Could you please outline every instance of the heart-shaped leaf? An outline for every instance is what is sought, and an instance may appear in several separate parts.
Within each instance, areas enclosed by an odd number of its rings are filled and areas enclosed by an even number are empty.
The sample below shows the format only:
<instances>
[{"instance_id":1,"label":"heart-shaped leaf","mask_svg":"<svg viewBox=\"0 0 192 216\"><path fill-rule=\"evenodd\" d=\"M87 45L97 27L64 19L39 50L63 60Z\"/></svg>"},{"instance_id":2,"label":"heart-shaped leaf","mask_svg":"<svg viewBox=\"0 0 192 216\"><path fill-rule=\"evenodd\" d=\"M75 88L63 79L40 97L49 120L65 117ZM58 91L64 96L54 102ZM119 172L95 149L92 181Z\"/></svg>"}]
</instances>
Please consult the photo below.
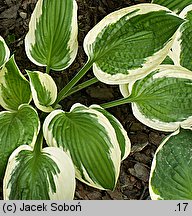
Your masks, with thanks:
<instances>
[{"instance_id":1,"label":"heart-shaped leaf","mask_svg":"<svg viewBox=\"0 0 192 216\"><path fill-rule=\"evenodd\" d=\"M0 68L3 66L6 61L8 61L10 54L9 48L7 46L3 38L0 36Z\"/></svg>"},{"instance_id":2,"label":"heart-shaped leaf","mask_svg":"<svg viewBox=\"0 0 192 216\"><path fill-rule=\"evenodd\" d=\"M155 129L165 131L174 131L180 126L187 128L191 127L192 121L192 73L183 67L171 65L161 65L154 71L144 78L121 88L122 92L126 98L127 102L131 101L133 113L137 119L146 125Z\"/></svg>"},{"instance_id":3,"label":"heart-shaped leaf","mask_svg":"<svg viewBox=\"0 0 192 216\"><path fill-rule=\"evenodd\" d=\"M121 159L123 160L129 155L131 148L131 143L129 137L128 138L127 133L120 122L111 114L101 107L97 105L91 105L90 108L93 109L94 109L100 112L108 119L115 130L118 142L120 146L121 152Z\"/></svg>"},{"instance_id":4,"label":"heart-shaped leaf","mask_svg":"<svg viewBox=\"0 0 192 216\"><path fill-rule=\"evenodd\" d=\"M75 0L39 0L33 12L29 26L29 31L26 36L25 41L25 48L28 58L35 64L41 66L46 66L54 70L58 71L68 67L74 60L76 56L78 47L77 38L77 5Z\"/></svg>"},{"instance_id":5,"label":"heart-shaped leaf","mask_svg":"<svg viewBox=\"0 0 192 216\"><path fill-rule=\"evenodd\" d=\"M149 185L150 195L153 200L161 199L168 200L192 200L192 155L192 130L187 130L182 129L178 130L166 138L159 147L156 152L152 164L150 176L150 181Z\"/></svg>"},{"instance_id":6,"label":"heart-shaped leaf","mask_svg":"<svg viewBox=\"0 0 192 216\"><path fill-rule=\"evenodd\" d=\"M65 112L61 110L56 110L49 114L45 120L43 127L43 133L48 145L61 148L71 156L76 169L76 177L87 184L100 189L108 189L113 190L116 184L119 173L121 158L121 154L120 149L114 128L106 117L100 112L94 109L88 108L80 104L76 104L71 108L70 112Z\"/></svg>"},{"instance_id":7,"label":"heart-shaped leaf","mask_svg":"<svg viewBox=\"0 0 192 216\"><path fill-rule=\"evenodd\" d=\"M75 190L75 173L73 165L71 159L63 151L58 148L51 147L45 148L38 154L34 152L32 147L24 145L16 149L10 156L4 179L3 185L4 199L7 200L45 200L49 199L56 200L69 200L73 199L74 194Z\"/></svg>"},{"instance_id":8,"label":"heart-shaped leaf","mask_svg":"<svg viewBox=\"0 0 192 216\"><path fill-rule=\"evenodd\" d=\"M10 59L0 71L0 102L1 106L8 110L17 110L20 105L22 104L26 104L30 103L31 99L31 92L29 83L22 74L16 64L13 55Z\"/></svg>"},{"instance_id":9,"label":"heart-shaped leaf","mask_svg":"<svg viewBox=\"0 0 192 216\"><path fill-rule=\"evenodd\" d=\"M190 0L152 0L152 3L157 4L164 6L177 13L178 13L182 10L187 6L191 4L192 4L192 1Z\"/></svg>"},{"instance_id":10,"label":"heart-shaped leaf","mask_svg":"<svg viewBox=\"0 0 192 216\"><path fill-rule=\"evenodd\" d=\"M108 84L125 84L141 78L148 74L153 69L163 61L168 53L171 47L175 33L179 27L183 22L183 20L164 7L154 4L141 4L121 9L108 15L95 26L87 35L84 41L84 48L90 62L93 62L93 71L95 75L99 80Z\"/></svg>"},{"instance_id":11,"label":"heart-shaped leaf","mask_svg":"<svg viewBox=\"0 0 192 216\"><path fill-rule=\"evenodd\" d=\"M177 33L175 40L172 47L172 58L175 64L176 65L180 65L190 70L192 70L192 60L191 62L192 56L192 44L191 46L192 32L191 30L192 26L192 5L190 5L184 9L180 14L180 18L181 17L187 20L181 27Z\"/></svg>"},{"instance_id":12,"label":"heart-shaped leaf","mask_svg":"<svg viewBox=\"0 0 192 216\"><path fill-rule=\"evenodd\" d=\"M54 109L51 106L55 101L57 97L57 87L54 81L50 75L40 72L33 72L27 71L28 76L29 76L32 95L36 107L44 112L50 112Z\"/></svg>"},{"instance_id":13,"label":"heart-shaped leaf","mask_svg":"<svg viewBox=\"0 0 192 216\"><path fill-rule=\"evenodd\" d=\"M0 156L1 160L0 167L0 178L2 178L4 173L5 168L9 157L13 150L14 150L19 146L24 144L28 144L34 145L39 129L40 125L39 120L37 113L31 106L27 105L21 105L18 109L18 111L10 112L11 111L6 111L0 112Z\"/></svg>"}]
</instances>

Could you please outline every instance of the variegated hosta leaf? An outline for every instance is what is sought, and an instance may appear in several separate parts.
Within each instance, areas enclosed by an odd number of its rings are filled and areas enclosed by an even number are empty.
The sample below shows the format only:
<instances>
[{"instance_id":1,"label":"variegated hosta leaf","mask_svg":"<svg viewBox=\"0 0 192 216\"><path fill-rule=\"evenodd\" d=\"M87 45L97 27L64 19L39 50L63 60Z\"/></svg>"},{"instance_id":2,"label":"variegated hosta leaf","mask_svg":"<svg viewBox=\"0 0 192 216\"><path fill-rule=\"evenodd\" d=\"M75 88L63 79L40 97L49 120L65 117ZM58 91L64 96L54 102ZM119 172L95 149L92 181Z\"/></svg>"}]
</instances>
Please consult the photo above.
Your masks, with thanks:
<instances>
[{"instance_id":1,"label":"variegated hosta leaf","mask_svg":"<svg viewBox=\"0 0 192 216\"><path fill-rule=\"evenodd\" d=\"M9 48L7 46L3 38L0 36L0 68L3 66L6 61L8 61L10 54Z\"/></svg>"},{"instance_id":2,"label":"variegated hosta leaf","mask_svg":"<svg viewBox=\"0 0 192 216\"><path fill-rule=\"evenodd\" d=\"M60 149L52 147L44 148L39 154L35 154L30 146L24 145L16 149L10 156L4 179L3 185L4 199L7 200L46 200L50 199L55 200L69 200L73 199L74 194L75 190L75 174L74 167L71 160L65 152Z\"/></svg>"},{"instance_id":3,"label":"variegated hosta leaf","mask_svg":"<svg viewBox=\"0 0 192 216\"><path fill-rule=\"evenodd\" d=\"M40 123L39 124L39 119L37 113L31 106L27 105L21 105L18 109L18 111L10 112L11 111L6 111L0 112L0 157L1 161L0 166L0 178L4 177L3 176L7 161L10 155L14 149L21 145L26 144L30 144L34 145L39 129Z\"/></svg>"},{"instance_id":4,"label":"variegated hosta leaf","mask_svg":"<svg viewBox=\"0 0 192 216\"><path fill-rule=\"evenodd\" d=\"M54 70L58 71L68 67L74 60L76 56L78 47L77 38L77 5L75 0L38 0L37 4L31 18L29 25L29 31L26 36L25 41L25 48L28 58L35 64L41 66L46 66Z\"/></svg>"},{"instance_id":5,"label":"variegated hosta leaf","mask_svg":"<svg viewBox=\"0 0 192 216\"><path fill-rule=\"evenodd\" d=\"M152 3L157 4L164 6L168 8L176 13L178 13L187 6L191 4L192 4L192 1L190 0L152 0Z\"/></svg>"},{"instance_id":6,"label":"variegated hosta leaf","mask_svg":"<svg viewBox=\"0 0 192 216\"><path fill-rule=\"evenodd\" d=\"M20 105L26 103L24 104L30 103L31 99L31 92L29 83L22 74L16 64L13 55L10 59L0 71L0 105L6 109L9 110L17 110Z\"/></svg>"},{"instance_id":7,"label":"variegated hosta leaf","mask_svg":"<svg viewBox=\"0 0 192 216\"><path fill-rule=\"evenodd\" d=\"M175 33L179 27L183 22L183 20L171 12L166 8L159 5L151 4L141 4L125 8L112 13L107 16L92 29L87 35L84 41L84 49L89 58L93 62L93 71L95 75L99 80L108 84L124 84L142 78L163 61L166 56L167 55L172 44Z\"/></svg>"},{"instance_id":8,"label":"variegated hosta leaf","mask_svg":"<svg viewBox=\"0 0 192 216\"><path fill-rule=\"evenodd\" d=\"M127 133L119 121L111 114L105 110L101 107L97 105L93 105L89 107L92 109L94 109L102 113L110 122L115 130L118 142L120 146L121 154L121 159L123 160L129 155L131 148L131 143L129 137L128 138Z\"/></svg>"},{"instance_id":9,"label":"variegated hosta leaf","mask_svg":"<svg viewBox=\"0 0 192 216\"><path fill-rule=\"evenodd\" d=\"M114 128L106 117L100 112L94 109L88 108L80 104L76 104L71 108L70 112L65 112L61 110L56 110L49 114L45 120L43 127L43 133L48 145L61 148L71 156L76 169L76 177L80 180L89 185L101 189L108 189L113 190L116 184L119 173L121 158L121 154L120 149Z\"/></svg>"},{"instance_id":10,"label":"variegated hosta leaf","mask_svg":"<svg viewBox=\"0 0 192 216\"><path fill-rule=\"evenodd\" d=\"M175 65L180 65L190 70L192 70L192 46L191 42L192 34L191 28L192 30L192 4L188 6L180 13L180 17L184 18L187 20L179 29L176 36L175 40L173 44L172 51L172 58L174 61Z\"/></svg>"},{"instance_id":11,"label":"variegated hosta leaf","mask_svg":"<svg viewBox=\"0 0 192 216\"><path fill-rule=\"evenodd\" d=\"M128 86L127 87L129 88L126 92L126 85L121 89L124 94L124 97L127 97L128 101L134 102L132 104L133 113L137 119L146 125L155 129L165 131L174 131L180 126L187 128L192 125L192 73L183 67L170 65L162 65L150 74L144 78L135 82Z\"/></svg>"},{"instance_id":12,"label":"variegated hosta leaf","mask_svg":"<svg viewBox=\"0 0 192 216\"><path fill-rule=\"evenodd\" d=\"M159 147L156 152L152 164L150 176L149 187L150 195L153 200L163 199L164 200L192 200L192 130L187 130L182 129L178 130L166 138Z\"/></svg>"},{"instance_id":13,"label":"variegated hosta leaf","mask_svg":"<svg viewBox=\"0 0 192 216\"><path fill-rule=\"evenodd\" d=\"M32 95L36 107L44 112L50 112L54 109L51 106L55 101L57 97L57 87L54 81L50 75L40 72L33 72L27 71L28 76L29 76Z\"/></svg>"}]
</instances>

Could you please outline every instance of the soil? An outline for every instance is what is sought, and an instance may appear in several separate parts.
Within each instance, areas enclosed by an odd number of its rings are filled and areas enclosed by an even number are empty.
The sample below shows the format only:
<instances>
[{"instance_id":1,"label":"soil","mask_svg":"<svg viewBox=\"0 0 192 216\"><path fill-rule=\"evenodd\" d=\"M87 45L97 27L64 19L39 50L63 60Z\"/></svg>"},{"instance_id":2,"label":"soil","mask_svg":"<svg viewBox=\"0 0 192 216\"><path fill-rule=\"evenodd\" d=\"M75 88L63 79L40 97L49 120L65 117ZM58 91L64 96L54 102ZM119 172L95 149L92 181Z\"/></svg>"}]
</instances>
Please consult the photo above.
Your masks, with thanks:
<instances>
[{"instance_id":1,"label":"soil","mask_svg":"<svg viewBox=\"0 0 192 216\"><path fill-rule=\"evenodd\" d=\"M139 122L133 115L130 105L124 105L107 110L118 118L126 130L131 141L132 145L131 154L122 162L120 176L115 191L103 191L92 188L78 181L75 195L75 199L92 200L143 200L150 199L148 187L150 168L154 153L165 134L161 132L151 129ZM29 20L37 0L0 0L0 33L2 37L4 37L10 49L12 54L14 54L18 65L23 73L25 69L34 70L45 70L32 64L28 59L25 53L24 46L24 38L28 29ZM82 46L84 37L91 28L109 13L119 9L125 7L139 3L150 2L146 0L91 0L77 0L78 7L79 35L78 34L79 48L78 55L75 62L70 67L70 68L62 72L51 73L60 90L64 86L85 63L87 59ZM68 110L74 103L78 102L86 105L99 104L116 99L121 98L118 86L112 85L106 85L100 82L75 94L62 102L63 109ZM92 77L93 77L92 70L81 80L82 82ZM2 200L2 188L0 188L0 197Z\"/></svg>"}]
</instances>

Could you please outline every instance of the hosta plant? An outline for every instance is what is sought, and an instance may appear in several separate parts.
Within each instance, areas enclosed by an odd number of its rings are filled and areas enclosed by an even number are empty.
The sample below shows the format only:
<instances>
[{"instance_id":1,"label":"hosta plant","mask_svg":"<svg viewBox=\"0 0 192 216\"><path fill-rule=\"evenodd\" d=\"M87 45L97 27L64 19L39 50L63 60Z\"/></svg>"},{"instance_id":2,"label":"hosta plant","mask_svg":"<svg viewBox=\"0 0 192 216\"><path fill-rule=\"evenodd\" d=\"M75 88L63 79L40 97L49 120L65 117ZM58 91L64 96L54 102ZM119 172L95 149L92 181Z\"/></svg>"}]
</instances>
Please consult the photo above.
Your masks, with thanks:
<instances>
[{"instance_id":1,"label":"hosta plant","mask_svg":"<svg viewBox=\"0 0 192 216\"><path fill-rule=\"evenodd\" d=\"M190 51L189 40L186 35L190 33L190 6L180 14L176 14L173 5L160 6L160 1L132 6L118 10L108 15L89 31L84 40L84 49L87 56L87 63L59 93L56 84L49 73L60 73L72 64L77 54L78 46L77 4L75 0L38 0L29 24L29 30L25 38L25 50L29 59L35 64L42 67L42 71L31 71L28 67L25 74L21 73L3 38L0 37L0 104L5 110L0 113L0 177L3 181L3 191L4 199L73 199L75 190L75 178L93 187L104 190L114 190L119 176L121 162L129 155L131 144L126 132L120 122L105 109L110 107L128 103L132 104L133 113L137 119L148 126L159 130L172 132L180 128L190 128L192 124L192 74L190 66L190 57L186 53ZM99 81L106 83L119 85L124 98L114 101L99 105L94 104L88 107L82 104L76 103L68 111L59 104L63 99L77 91ZM151 180L151 191L158 191L158 186L167 191L158 180L152 180L156 169L153 161ZM92 67L95 77L79 85L76 85ZM179 5L181 11L189 2L185 0L185 4ZM161 194L153 197L173 198ZM191 140L187 135L185 140ZM190 144L185 147L190 149ZM179 52L176 47L180 47ZM171 65L172 60L175 65ZM156 155L155 160L159 160Z\"/></svg>"}]
</instances>

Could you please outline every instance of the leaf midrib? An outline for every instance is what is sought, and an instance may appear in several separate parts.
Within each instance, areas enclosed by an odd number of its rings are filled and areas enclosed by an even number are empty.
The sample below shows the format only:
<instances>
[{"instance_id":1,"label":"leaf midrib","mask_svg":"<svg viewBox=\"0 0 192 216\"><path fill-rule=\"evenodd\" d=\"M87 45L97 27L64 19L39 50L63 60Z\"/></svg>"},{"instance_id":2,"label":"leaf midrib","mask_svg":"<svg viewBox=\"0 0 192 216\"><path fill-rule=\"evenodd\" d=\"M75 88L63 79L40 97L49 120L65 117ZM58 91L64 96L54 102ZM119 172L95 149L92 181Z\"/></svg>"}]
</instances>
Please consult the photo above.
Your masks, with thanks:
<instances>
[{"instance_id":1,"label":"leaf midrib","mask_svg":"<svg viewBox=\"0 0 192 216\"><path fill-rule=\"evenodd\" d=\"M167 96L161 96L163 95L159 96L155 96L151 95L143 97L142 95L136 96L135 97L131 95L129 95L131 96L127 98L131 99L131 102L134 103L145 101L149 101L162 100L170 98Z\"/></svg>"}]
</instances>

